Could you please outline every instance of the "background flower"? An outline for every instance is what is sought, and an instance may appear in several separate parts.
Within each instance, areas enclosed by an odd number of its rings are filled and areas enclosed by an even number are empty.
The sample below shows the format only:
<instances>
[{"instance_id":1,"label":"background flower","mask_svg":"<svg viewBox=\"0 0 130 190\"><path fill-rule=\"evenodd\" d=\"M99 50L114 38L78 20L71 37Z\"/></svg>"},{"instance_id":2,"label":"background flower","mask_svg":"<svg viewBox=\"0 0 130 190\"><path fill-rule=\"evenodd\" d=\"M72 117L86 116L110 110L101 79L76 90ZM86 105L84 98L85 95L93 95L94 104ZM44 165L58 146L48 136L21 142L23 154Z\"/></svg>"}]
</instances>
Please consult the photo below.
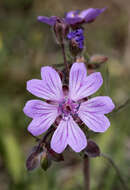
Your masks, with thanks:
<instances>
[{"instance_id":1,"label":"background flower","mask_svg":"<svg viewBox=\"0 0 130 190\"><path fill-rule=\"evenodd\" d=\"M96 18L98 16L107 9L105 8L100 9L98 8L88 8L90 9L86 9L82 11L71 11L67 13L65 19L68 24L73 25L88 23L93 22Z\"/></svg>"},{"instance_id":2,"label":"background flower","mask_svg":"<svg viewBox=\"0 0 130 190\"><path fill-rule=\"evenodd\" d=\"M63 18L66 23L70 25L74 25L86 23L89 23L95 20L97 16L98 16L107 9L105 8L100 9L98 8L88 8L90 9L86 9L82 11L75 10L77 11L71 11L66 14L65 18ZM38 21L42 22L49 25L54 26L54 25L56 22L56 20L60 17L54 16L49 17L43 16L38 16Z\"/></svg>"}]
</instances>

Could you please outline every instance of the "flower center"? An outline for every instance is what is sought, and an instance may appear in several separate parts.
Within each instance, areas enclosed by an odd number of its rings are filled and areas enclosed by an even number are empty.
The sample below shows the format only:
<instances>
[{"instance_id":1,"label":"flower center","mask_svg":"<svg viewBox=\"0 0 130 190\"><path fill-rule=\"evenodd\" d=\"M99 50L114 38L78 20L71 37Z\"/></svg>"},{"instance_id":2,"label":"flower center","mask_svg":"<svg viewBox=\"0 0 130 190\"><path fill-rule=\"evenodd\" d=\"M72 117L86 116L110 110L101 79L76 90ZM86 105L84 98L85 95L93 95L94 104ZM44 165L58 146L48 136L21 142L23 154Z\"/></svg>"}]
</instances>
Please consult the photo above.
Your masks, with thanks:
<instances>
[{"instance_id":1,"label":"flower center","mask_svg":"<svg viewBox=\"0 0 130 190\"><path fill-rule=\"evenodd\" d=\"M62 116L63 119L68 119L70 115L72 116L76 116L77 114L77 112L79 108L80 104L71 100L67 98L67 99L64 100L64 101L59 104L59 111Z\"/></svg>"}]
</instances>

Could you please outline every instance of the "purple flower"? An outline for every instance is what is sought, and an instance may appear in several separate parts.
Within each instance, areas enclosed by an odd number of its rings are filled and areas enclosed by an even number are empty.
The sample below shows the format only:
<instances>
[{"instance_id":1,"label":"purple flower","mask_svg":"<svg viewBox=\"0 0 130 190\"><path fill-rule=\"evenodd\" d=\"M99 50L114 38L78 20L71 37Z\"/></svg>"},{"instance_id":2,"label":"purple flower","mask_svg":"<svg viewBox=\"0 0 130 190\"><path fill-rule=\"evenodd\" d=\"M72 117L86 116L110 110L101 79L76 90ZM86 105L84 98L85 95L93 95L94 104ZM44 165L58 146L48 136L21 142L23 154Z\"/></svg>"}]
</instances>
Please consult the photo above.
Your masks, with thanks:
<instances>
[{"instance_id":1,"label":"purple flower","mask_svg":"<svg viewBox=\"0 0 130 190\"><path fill-rule=\"evenodd\" d=\"M75 152L79 152L85 148L87 144L86 136L76 122L75 118L79 118L86 124L88 128L95 132L105 132L110 125L108 118L104 115L110 112L114 109L114 105L110 97L105 96L101 96L89 99L86 101L83 99L89 96L96 92L101 86L103 82L102 76L98 71L88 76L84 63L74 63L71 68L69 78L69 90L63 90L62 83L59 74L51 67L47 66L41 68L41 74L42 80L34 79L27 82L27 90L34 95L40 98L47 99L49 103L39 100L31 100L27 102L23 110L25 114L33 119L29 125L27 130L35 136L40 135L49 129L50 126L54 123L56 119L60 116L61 118L60 122L52 137L51 142L51 147L55 152L59 153L63 152L65 148L69 145Z\"/></svg>"},{"instance_id":2,"label":"purple flower","mask_svg":"<svg viewBox=\"0 0 130 190\"><path fill-rule=\"evenodd\" d=\"M73 25L88 23L93 22L96 18L98 16L107 9L105 8L100 9L98 8L91 8L84 10L80 12L81 11L71 11L67 13L65 19L68 24Z\"/></svg>"},{"instance_id":3,"label":"purple flower","mask_svg":"<svg viewBox=\"0 0 130 190\"><path fill-rule=\"evenodd\" d=\"M80 24L87 23L94 21L96 18L98 16L107 9L105 8L100 9L96 8L90 8L85 10L84 10L80 12L81 11L71 11L66 14L65 18L63 18L64 22L66 22L68 24L73 26L74 25ZM54 26L56 22L57 19L59 19L59 17L55 16L48 17L44 16L38 16L38 21L42 22L49 25Z\"/></svg>"}]
</instances>

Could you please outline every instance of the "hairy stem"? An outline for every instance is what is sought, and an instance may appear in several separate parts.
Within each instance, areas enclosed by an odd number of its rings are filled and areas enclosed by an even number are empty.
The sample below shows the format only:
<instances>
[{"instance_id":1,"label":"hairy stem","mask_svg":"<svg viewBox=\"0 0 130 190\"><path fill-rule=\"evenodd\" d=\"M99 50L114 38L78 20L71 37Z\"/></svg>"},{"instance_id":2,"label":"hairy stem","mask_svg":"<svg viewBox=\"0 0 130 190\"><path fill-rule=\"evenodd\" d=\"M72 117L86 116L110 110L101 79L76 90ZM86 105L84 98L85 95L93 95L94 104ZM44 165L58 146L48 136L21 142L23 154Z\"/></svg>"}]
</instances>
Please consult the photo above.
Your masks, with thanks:
<instances>
[{"instance_id":1,"label":"hairy stem","mask_svg":"<svg viewBox=\"0 0 130 190\"><path fill-rule=\"evenodd\" d=\"M65 50L64 43L61 43L61 47L64 61L64 63L66 66L66 71L68 75L69 73L69 68L66 58Z\"/></svg>"},{"instance_id":2,"label":"hairy stem","mask_svg":"<svg viewBox=\"0 0 130 190\"><path fill-rule=\"evenodd\" d=\"M83 162L83 167L84 181L84 190L90 190L90 161L88 156L85 156Z\"/></svg>"},{"instance_id":3,"label":"hairy stem","mask_svg":"<svg viewBox=\"0 0 130 190\"><path fill-rule=\"evenodd\" d=\"M54 127L50 127L52 128L49 128L47 132L40 141L38 146L36 152L40 152L42 147L43 147L44 143L46 143L47 139L50 135L53 131L54 133L55 128Z\"/></svg>"},{"instance_id":4,"label":"hairy stem","mask_svg":"<svg viewBox=\"0 0 130 190\"><path fill-rule=\"evenodd\" d=\"M118 176L120 181L122 185L122 187L124 190L128 190L128 188L121 174L119 169L115 163L109 155L105 154L101 154L100 156L101 156L107 160L112 166L115 170L117 175Z\"/></svg>"}]
</instances>

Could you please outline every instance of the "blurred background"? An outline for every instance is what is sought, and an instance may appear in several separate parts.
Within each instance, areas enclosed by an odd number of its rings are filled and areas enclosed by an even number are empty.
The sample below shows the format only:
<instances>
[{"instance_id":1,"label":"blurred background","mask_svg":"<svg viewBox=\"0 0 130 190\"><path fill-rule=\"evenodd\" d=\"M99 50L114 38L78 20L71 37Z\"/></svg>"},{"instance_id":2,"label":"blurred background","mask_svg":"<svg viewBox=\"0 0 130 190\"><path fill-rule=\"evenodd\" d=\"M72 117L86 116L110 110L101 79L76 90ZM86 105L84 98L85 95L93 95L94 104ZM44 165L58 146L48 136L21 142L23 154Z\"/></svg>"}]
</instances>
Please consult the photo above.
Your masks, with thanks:
<instances>
[{"instance_id":1,"label":"blurred background","mask_svg":"<svg viewBox=\"0 0 130 190\"><path fill-rule=\"evenodd\" d=\"M60 189L65 190L83 190L82 162L81 159L77 154L71 152L66 156L64 163L53 163L52 167L46 172L39 168L31 173L26 170L25 163L27 157L30 151L31 147L35 145L35 141L27 131L27 127L30 121L24 114L22 110L26 101L35 97L29 94L26 89L26 81L35 78L40 78L40 70L41 66L59 64L62 60L61 50L57 45L52 34L50 27L44 24L37 22L37 16L41 15L50 16L54 15L63 16L65 12L72 10L89 8L90 7L98 8L107 7L108 9L96 19L94 23L85 26L86 44L86 50L90 55L97 54L102 54L109 57L107 65L102 66L101 71L104 78L104 85L99 94L109 94L117 105L123 104L130 96L130 10L130 1L128 0L99 0L38 0L0 0L0 190L56 190ZM118 166L130 189L130 110L128 105L118 113L114 114L111 118L111 127L103 134L97 134L94 138L100 147L102 152L110 154ZM122 190L120 182L115 172L106 161L100 158L91 159L91 190ZM108 85L106 90L105 84Z\"/></svg>"}]
</instances>

